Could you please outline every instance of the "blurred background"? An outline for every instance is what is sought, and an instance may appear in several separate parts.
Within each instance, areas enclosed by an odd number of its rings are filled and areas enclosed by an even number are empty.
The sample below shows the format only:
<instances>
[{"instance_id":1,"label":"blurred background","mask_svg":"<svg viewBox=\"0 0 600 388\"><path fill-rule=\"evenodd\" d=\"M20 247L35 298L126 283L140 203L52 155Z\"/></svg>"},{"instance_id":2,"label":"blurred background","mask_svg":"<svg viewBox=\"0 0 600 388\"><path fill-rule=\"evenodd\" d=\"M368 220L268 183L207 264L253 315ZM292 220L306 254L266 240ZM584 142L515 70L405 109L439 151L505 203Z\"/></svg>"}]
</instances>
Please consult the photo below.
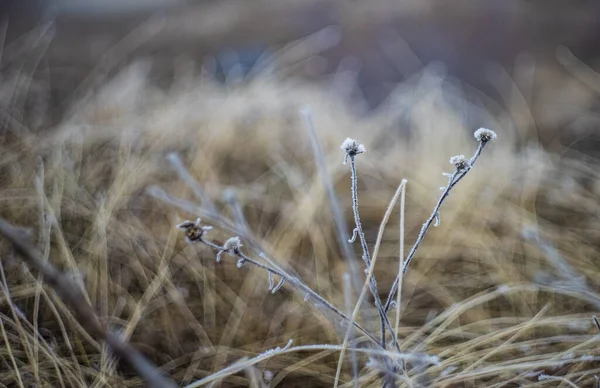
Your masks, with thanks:
<instances>
[{"instance_id":1,"label":"blurred background","mask_svg":"<svg viewBox=\"0 0 600 388\"><path fill-rule=\"evenodd\" d=\"M352 230L350 179L339 145L348 135L364 143L368 151L357 158L361 216L371 250L389 200L402 178L407 178L406 251L437 200L453 154L472 155L477 145L472 131L484 126L499 133L442 208L440 227L431 229L404 281L399 333L403 351L440 356L440 365L409 364L407 387L549 386L537 377L546 373L581 387L592 387L600 373L597 329L590 318L599 311L600 198L600 3L596 0L455 0L5 0L0 3L0 216L28 230L44 257L79 280L88 301L150 359L182 385L204 378L232 363L294 340L294 344L339 343L346 329L288 285L271 296L265 272L236 266L232 259L217 264L212 249L187 243L175 224L202 215L217 243L232 236L220 220L226 219L258 242L280 263L345 312L358 291L344 286L344 275L364 281L358 245L349 256L332 216L337 206L344 215L348 231ZM145 385L128 367L114 362L108 350L84 332L59 297L38 283L38 274L19 264L1 241L0 324L4 325L0 358L0 382L6 386L140 387ZM339 352L305 352L280 355L224 378L222 386L333 386ZM375 273L384 298L398 270L400 217L395 210L384 233ZM341 385L381 386L378 372L365 366L369 359L359 354L356 367L343 363ZM317 160L300 110L308 107L324 157ZM359 322L375 333L378 329L371 299L361 311ZM338 200L330 202L323 178L334 187Z\"/></svg>"},{"instance_id":2,"label":"blurred background","mask_svg":"<svg viewBox=\"0 0 600 388\"><path fill-rule=\"evenodd\" d=\"M328 82L367 114L386 102L400 83L409 83L428 66L467 99L489 100L502 109L515 111L515 91L528 107L531 122L518 122L519 127L535 127L544 133L544 144L555 143L567 127L587 135L598 124L595 115L581 116L581 110L596 109L594 98L597 79L588 79L589 71L597 65L600 5L594 0L580 0L573 2L538 0L482 1L401 1L378 0L370 2L323 0L248 1L140 0L6 0L1 4L6 31L3 67L7 67L16 54L28 50L30 66L36 67L35 76L49 84L52 108L60 109L78 97L74 93L112 76L129 63L141 59L151 60L151 80L162 86L169 85L184 63L211 73L220 80L243 77L267 61L277 58L281 75L299 77L307 81Z\"/></svg>"}]
</instances>

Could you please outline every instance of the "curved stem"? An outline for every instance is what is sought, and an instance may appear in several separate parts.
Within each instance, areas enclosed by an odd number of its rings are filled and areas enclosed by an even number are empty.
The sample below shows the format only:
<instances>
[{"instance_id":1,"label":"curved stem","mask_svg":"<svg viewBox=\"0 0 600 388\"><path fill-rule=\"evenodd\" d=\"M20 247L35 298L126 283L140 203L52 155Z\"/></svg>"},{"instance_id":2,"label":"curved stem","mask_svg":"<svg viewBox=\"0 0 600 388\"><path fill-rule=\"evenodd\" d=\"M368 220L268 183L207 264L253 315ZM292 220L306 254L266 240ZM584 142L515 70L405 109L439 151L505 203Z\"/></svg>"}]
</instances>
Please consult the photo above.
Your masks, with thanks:
<instances>
[{"instance_id":1,"label":"curved stem","mask_svg":"<svg viewBox=\"0 0 600 388\"><path fill-rule=\"evenodd\" d=\"M371 258L360 218L358 202L357 175L355 161L355 155L349 155L351 163L351 180L352 206L354 218L356 226L353 233L359 237L363 254L363 259L368 270L371 265ZM395 348L400 352L400 349L390 321L382 304L378 289L376 280L373 275L370 279L370 286L369 288L374 299L375 304L379 314L380 322L380 329L381 335L380 344L385 350L386 346L386 329L389 330L392 337Z\"/></svg>"},{"instance_id":2,"label":"curved stem","mask_svg":"<svg viewBox=\"0 0 600 388\"><path fill-rule=\"evenodd\" d=\"M405 261L401 271L397 276L393 284L385 304L384 309L386 313L388 312L394 299L395 293L397 292L401 277L407 272L408 267L414 258L417 250L423 241L425 236L431 225L438 216L441 207L446 198L449 196L450 192L456 185L459 181L463 179L473 166L477 160L486 144L486 142L480 142L478 147L475 153L469 162L469 168L465 170L455 170L449 180L449 183L440 197L435 206L432 213L423 225L415 243L411 249Z\"/></svg>"},{"instance_id":3,"label":"curved stem","mask_svg":"<svg viewBox=\"0 0 600 388\"><path fill-rule=\"evenodd\" d=\"M296 277L289 274L281 268L276 268L253 259L238 250L232 253L237 257L252 265L265 270L282 278L302 291L330 311L347 322L350 320L344 313ZM356 322L352 322L354 327L360 332L366 336L372 341L378 345L381 346L378 340L369 332ZM224 247L213 243L201 237L198 241L220 252L227 250Z\"/></svg>"}]
</instances>

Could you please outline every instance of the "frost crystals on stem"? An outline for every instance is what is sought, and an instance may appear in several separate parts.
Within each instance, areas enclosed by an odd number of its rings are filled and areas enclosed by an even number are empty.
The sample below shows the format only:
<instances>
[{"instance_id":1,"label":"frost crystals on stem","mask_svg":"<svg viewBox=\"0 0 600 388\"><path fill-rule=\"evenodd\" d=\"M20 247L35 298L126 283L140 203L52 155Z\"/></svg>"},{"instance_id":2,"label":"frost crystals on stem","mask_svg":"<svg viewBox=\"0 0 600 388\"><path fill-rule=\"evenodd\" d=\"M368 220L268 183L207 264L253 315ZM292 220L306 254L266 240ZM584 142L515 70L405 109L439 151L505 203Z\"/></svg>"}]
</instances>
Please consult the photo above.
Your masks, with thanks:
<instances>
[{"instance_id":1,"label":"frost crystals on stem","mask_svg":"<svg viewBox=\"0 0 600 388\"><path fill-rule=\"evenodd\" d=\"M285 278L281 277L280 281L275 286L273 274L274 273L270 272L269 273L268 277L269 281L269 291L273 294L274 294L283 286L285 282Z\"/></svg>"},{"instance_id":2,"label":"frost crystals on stem","mask_svg":"<svg viewBox=\"0 0 600 388\"><path fill-rule=\"evenodd\" d=\"M487 143L497 138L496 133L490 129L480 128L474 132L474 137L480 143L473 156L469 159L463 155L453 156L449 162L455 166L455 171L452 173L443 173L444 176L448 177L448 185L442 189L443 191L434 208L430 216L423 225L419 234L404 263L402 270L397 276L393 284L384 307L386 314L390 308L395 295L398 290L400 279L407 271L408 268L415 256L415 254L431 225L438 226L440 219L440 209L444 201L449 195L451 190L459 181L463 179L472 168Z\"/></svg>"},{"instance_id":3,"label":"frost crystals on stem","mask_svg":"<svg viewBox=\"0 0 600 388\"><path fill-rule=\"evenodd\" d=\"M284 351L290 348L293 342L293 341L291 338L286 345L282 348L278 346L275 348L266 350L258 356L263 356L275 354L279 352Z\"/></svg>"},{"instance_id":4,"label":"frost crystals on stem","mask_svg":"<svg viewBox=\"0 0 600 388\"><path fill-rule=\"evenodd\" d=\"M222 254L226 253L232 256L237 256L242 246L241 241L239 237L231 237L223 244L223 249L218 252L216 258L216 262L220 262ZM238 261L238 267L242 267L245 262L243 258Z\"/></svg>"},{"instance_id":5,"label":"frost crystals on stem","mask_svg":"<svg viewBox=\"0 0 600 388\"><path fill-rule=\"evenodd\" d=\"M350 158L351 170L351 184L352 206L355 224L353 231L352 238L348 241L352 243L358 238L360 242L363 253L362 257L365 264L365 273L367 273L371 265L371 258L369 250L361 223L359 211L357 181L357 175L355 159L356 155L366 152L364 145L360 144L354 139L348 138L342 144L340 148L345 152L344 165ZM380 322L381 337L380 344L382 348L386 349L386 328L393 333L390 321L385 313L382 302L380 298L376 280L375 277L370 277L369 289L373 297L379 314ZM396 339L392 336L398 352L399 350Z\"/></svg>"},{"instance_id":6,"label":"frost crystals on stem","mask_svg":"<svg viewBox=\"0 0 600 388\"><path fill-rule=\"evenodd\" d=\"M358 230L359 229L355 228L353 230L352 236L348 241L349 243L353 243L355 242L358 235Z\"/></svg>"},{"instance_id":7,"label":"frost crystals on stem","mask_svg":"<svg viewBox=\"0 0 600 388\"><path fill-rule=\"evenodd\" d=\"M283 286L285 282L285 278L282 277L278 283L271 291L272 294L274 294Z\"/></svg>"}]
</instances>

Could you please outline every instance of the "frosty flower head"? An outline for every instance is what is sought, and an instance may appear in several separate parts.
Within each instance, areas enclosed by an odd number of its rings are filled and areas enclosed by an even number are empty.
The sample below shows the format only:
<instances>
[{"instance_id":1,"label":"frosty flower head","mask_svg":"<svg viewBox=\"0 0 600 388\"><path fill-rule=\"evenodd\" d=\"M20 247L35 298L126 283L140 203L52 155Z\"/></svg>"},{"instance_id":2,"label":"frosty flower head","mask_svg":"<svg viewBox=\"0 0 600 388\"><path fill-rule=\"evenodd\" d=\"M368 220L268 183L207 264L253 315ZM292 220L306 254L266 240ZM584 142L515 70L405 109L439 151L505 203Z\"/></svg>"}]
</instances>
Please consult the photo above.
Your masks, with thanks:
<instances>
[{"instance_id":1,"label":"frosty flower head","mask_svg":"<svg viewBox=\"0 0 600 388\"><path fill-rule=\"evenodd\" d=\"M356 140L351 138L347 138L342 144L340 147L346 154L346 159L345 157L344 164L346 161L348 156L353 157L359 154L366 152L366 148L363 144L359 144Z\"/></svg>"},{"instance_id":2,"label":"frosty flower head","mask_svg":"<svg viewBox=\"0 0 600 388\"><path fill-rule=\"evenodd\" d=\"M189 242L193 242L201 240L205 233L212 229L212 227L205 225L201 225L201 220L199 217L195 222L187 220L177 225L176 227L185 231L186 239Z\"/></svg>"},{"instance_id":3,"label":"frosty flower head","mask_svg":"<svg viewBox=\"0 0 600 388\"><path fill-rule=\"evenodd\" d=\"M477 141L484 143L486 143L497 138L497 135L493 130L485 128L480 128L474 132L474 136Z\"/></svg>"},{"instance_id":4,"label":"frosty flower head","mask_svg":"<svg viewBox=\"0 0 600 388\"><path fill-rule=\"evenodd\" d=\"M223 247L225 251L231 254L237 253L242 246L242 245L241 241L239 237L231 237L224 243Z\"/></svg>"},{"instance_id":5,"label":"frosty flower head","mask_svg":"<svg viewBox=\"0 0 600 388\"><path fill-rule=\"evenodd\" d=\"M452 157L451 157L449 162L455 166L458 171L459 169L459 171L468 169L470 166L470 162L468 158L467 158L463 155L457 155Z\"/></svg>"}]
</instances>

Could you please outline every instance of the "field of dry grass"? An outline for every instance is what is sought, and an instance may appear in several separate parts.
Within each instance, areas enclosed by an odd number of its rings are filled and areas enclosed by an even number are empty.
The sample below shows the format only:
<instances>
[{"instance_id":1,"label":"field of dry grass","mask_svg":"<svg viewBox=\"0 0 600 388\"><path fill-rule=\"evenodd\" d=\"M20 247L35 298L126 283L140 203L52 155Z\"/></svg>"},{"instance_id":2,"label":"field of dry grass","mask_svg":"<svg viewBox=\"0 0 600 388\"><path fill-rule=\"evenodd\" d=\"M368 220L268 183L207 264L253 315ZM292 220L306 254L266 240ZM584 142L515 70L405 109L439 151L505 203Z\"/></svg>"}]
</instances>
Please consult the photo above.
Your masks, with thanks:
<instances>
[{"instance_id":1,"label":"field of dry grass","mask_svg":"<svg viewBox=\"0 0 600 388\"><path fill-rule=\"evenodd\" d=\"M236 259L226 255L217 263L215 251L201 244L187 244L178 223L201 216L204 224L213 226L209 239L220 244L233 235L241 235L244 252L260 261L250 248L260 246L268 256L346 314L354 308L364 277L359 244L351 261L343 254L333 214L340 207L351 235L352 209L349 168L338 145L347 137L357 138L368 150L357 159L360 212L369 248L373 250L381 220L398 184L406 178L405 251L411 247L447 181L441 172L451 172L450 156L475 152L473 120L499 133L441 208L441 224L429 231L403 281L397 338L408 358L406 375L397 375L399 387L593 387L600 372L599 336L591 316L600 311L598 201L600 190L597 159L558 147L549 152L538 144L528 104L513 94L505 111L485 100L468 100L446 85L434 70L424 69L367 118L328 87L265 75L223 85L206 76L184 75L169 88L158 88L149 81L142 63L128 68L94 94L77 102L58 124L42 131L29 131L16 116L26 82L11 84L3 94L10 108L0 142L0 216L26 231L43 257L72 278L101 319L181 386L333 387L347 324L288 283L272 295L266 271L246 265L238 268ZM0 244L0 387L140 387L146 385L127 364L116 362L107 346L86 330L57 293L2 240ZM381 376L368 360L378 348L359 335L341 363L340 387L381 386ZM401 234L397 204L382 237L374 273L384 300L398 271ZM534 112L554 125L574 106L555 107L567 97L545 94ZM356 321L377 337L380 321L369 295ZM322 164L315 158L306 124L299 111L308 106L324 156ZM572 101L589 101L589 90L582 98L578 80L564 86ZM322 171L324 166L338 200L332 206ZM181 165L201 188L203 201L198 195ZM538 126L540 139L548 135Z\"/></svg>"}]
</instances>

